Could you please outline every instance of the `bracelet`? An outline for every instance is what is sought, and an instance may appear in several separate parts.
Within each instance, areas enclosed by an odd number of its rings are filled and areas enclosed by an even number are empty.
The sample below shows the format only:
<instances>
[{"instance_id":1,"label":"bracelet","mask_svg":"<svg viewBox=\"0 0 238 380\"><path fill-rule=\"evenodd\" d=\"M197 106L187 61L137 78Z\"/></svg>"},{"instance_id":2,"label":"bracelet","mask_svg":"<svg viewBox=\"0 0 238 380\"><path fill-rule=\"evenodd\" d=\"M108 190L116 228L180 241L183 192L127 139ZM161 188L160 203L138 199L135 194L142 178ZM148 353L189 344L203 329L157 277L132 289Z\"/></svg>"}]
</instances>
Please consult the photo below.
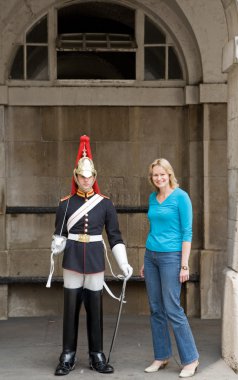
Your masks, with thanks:
<instances>
[{"instance_id":1,"label":"bracelet","mask_svg":"<svg viewBox=\"0 0 238 380\"><path fill-rule=\"evenodd\" d=\"M189 270L189 267L185 265L183 265L182 264L181 269L185 270Z\"/></svg>"}]
</instances>

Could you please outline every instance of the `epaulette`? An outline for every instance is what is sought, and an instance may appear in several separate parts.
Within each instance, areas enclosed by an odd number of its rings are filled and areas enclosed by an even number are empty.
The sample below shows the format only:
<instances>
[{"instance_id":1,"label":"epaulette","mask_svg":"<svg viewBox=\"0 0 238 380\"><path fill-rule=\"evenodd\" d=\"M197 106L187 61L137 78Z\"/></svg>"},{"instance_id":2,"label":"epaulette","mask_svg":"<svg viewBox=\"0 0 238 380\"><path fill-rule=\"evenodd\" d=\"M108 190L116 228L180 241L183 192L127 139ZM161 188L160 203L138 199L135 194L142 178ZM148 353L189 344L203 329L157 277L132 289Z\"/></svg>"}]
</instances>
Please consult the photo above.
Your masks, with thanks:
<instances>
[{"instance_id":1,"label":"epaulette","mask_svg":"<svg viewBox=\"0 0 238 380\"><path fill-rule=\"evenodd\" d=\"M100 193L99 195L107 199L111 199L109 197Z\"/></svg>"},{"instance_id":2,"label":"epaulette","mask_svg":"<svg viewBox=\"0 0 238 380\"><path fill-rule=\"evenodd\" d=\"M72 198L72 194L70 194L66 196L59 200L61 201L61 202L66 200L70 198L71 196Z\"/></svg>"}]
</instances>

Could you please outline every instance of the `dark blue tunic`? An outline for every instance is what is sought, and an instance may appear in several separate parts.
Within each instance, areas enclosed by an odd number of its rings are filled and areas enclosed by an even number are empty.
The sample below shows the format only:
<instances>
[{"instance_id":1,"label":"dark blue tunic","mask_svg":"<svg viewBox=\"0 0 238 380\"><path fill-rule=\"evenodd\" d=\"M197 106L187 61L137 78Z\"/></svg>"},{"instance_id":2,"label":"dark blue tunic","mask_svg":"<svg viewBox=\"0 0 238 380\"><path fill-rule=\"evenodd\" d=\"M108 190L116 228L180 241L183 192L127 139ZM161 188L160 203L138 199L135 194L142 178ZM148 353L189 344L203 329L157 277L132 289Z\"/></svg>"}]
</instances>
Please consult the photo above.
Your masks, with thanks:
<instances>
[{"instance_id":1,"label":"dark blue tunic","mask_svg":"<svg viewBox=\"0 0 238 380\"><path fill-rule=\"evenodd\" d=\"M70 216L80 207L85 203L86 199L90 199L92 195L91 196L83 197L76 194L69 198L69 202L64 225L62 231L62 235L67 237L69 233L77 234L100 235L102 234L105 227L110 247L111 249L117 244L123 242L119 228L117 213L112 201L106 197L100 202L82 218L67 232L67 222ZM96 242L84 243L68 239L67 241L63 259L63 268L85 274L89 274L101 272L105 270L104 248L102 241ZM56 213L55 234L60 234L67 204L68 198L60 202Z\"/></svg>"}]
</instances>

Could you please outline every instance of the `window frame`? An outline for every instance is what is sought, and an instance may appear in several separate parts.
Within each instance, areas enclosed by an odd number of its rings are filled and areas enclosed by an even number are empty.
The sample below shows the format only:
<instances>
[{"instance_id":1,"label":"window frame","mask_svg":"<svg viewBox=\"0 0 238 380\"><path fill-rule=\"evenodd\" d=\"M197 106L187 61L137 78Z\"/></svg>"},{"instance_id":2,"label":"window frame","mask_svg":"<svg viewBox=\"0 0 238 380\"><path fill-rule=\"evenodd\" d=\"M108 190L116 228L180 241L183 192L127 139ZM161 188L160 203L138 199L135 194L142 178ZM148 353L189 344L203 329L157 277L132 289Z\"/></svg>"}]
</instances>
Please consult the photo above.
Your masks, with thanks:
<instances>
[{"instance_id":1,"label":"window frame","mask_svg":"<svg viewBox=\"0 0 238 380\"><path fill-rule=\"evenodd\" d=\"M158 21L153 17L139 8L135 9L135 38L136 48L134 48L136 56L136 62L135 79L65 79L57 79L57 52L56 39L58 38L57 31L57 18L58 8L55 7L43 14L28 27L24 34L23 43L17 43L16 46L23 45L24 57L24 79L13 79L9 78L16 51L16 47L15 47L12 60L8 72L7 84L11 86L26 86L26 82L28 85L47 86L52 86L52 84L58 86L101 86L99 85L112 86L153 87L184 87L186 84L186 73L184 57L182 55L178 46L172 39L169 33L162 25L158 25ZM166 53L168 56L168 46L173 46L177 55L181 68L183 79L169 79L147 80L144 79L144 49L150 45L144 43L144 35L145 15L166 35ZM27 56L27 46L48 46L48 80L42 80L26 79L27 64L26 60ZM47 25L48 39L47 43L27 43L26 38L27 34L32 27L44 17L47 17ZM168 78L168 67L166 64L166 78ZM152 46L158 46L161 44L149 44Z\"/></svg>"}]
</instances>

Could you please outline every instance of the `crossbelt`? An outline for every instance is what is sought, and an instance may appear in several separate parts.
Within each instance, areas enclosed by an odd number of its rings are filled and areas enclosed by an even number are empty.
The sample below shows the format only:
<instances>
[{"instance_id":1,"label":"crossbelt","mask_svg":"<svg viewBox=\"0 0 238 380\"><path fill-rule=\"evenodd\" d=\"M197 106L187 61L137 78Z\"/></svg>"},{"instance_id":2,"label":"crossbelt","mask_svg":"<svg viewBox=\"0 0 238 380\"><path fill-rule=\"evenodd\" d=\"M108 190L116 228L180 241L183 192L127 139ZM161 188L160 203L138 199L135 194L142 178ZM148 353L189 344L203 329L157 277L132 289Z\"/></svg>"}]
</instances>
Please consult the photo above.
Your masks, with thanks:
<instances>
[{"instance_id":1,"label":"crossbelt","mask_svg":"<svg viewBox=\"0 0 238 380\"><path fill-rule=\"evenodd\" d=\"M103 239L102 235L97 235L79 234L75 234L69 233L68 238L70 240L72 240L85 243L101 241L103 241Z\"/></svg>"}]
</instances>

